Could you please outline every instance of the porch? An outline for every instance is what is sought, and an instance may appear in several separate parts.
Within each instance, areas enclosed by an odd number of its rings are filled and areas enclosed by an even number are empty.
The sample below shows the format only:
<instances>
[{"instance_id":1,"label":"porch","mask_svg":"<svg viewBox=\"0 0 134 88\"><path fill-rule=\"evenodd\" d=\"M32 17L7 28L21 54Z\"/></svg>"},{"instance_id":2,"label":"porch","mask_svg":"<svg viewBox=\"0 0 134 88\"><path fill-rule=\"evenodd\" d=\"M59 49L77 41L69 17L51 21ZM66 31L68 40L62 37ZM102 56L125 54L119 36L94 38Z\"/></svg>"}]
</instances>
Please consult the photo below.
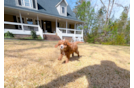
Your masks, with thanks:
<instances>
[{"instance_id":1,"label":"porch","mask_svg":"<svg viewBox=\"0 0 134 88\"><path fill-rule=\"evenodd\" d=\"M32 30L36 31L36 34L41 36L43 40L44 38L43 36L44 34L49 35L56 35L60 37L60 39L63 39L65 37L70 37L74 40L76 40L76 38L79 38L80 41L83 40L83 31L81 30L76 30L77 28L78 23L74 21L69 21L71 20L64 19L48 16L43 15L25 11L14 11L8 8L5 8L4 13L4 33L8 31L14 34L27 35L31 35L31 32Z\"/></svg>"}]
</instances>

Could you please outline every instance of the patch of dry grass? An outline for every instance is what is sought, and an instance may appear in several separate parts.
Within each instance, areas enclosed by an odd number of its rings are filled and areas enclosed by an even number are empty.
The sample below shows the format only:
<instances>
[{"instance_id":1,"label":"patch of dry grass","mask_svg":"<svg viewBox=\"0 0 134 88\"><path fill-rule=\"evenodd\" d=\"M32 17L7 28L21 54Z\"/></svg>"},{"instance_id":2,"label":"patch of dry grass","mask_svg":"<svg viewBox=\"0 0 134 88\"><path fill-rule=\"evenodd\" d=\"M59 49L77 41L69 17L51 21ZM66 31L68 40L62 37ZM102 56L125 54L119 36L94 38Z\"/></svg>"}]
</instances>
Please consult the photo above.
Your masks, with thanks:
<instances>
[{"instance_id":1,"label":"patch of dry grass","mask_svg":"<svg viewBox=\"0 0 134 88\"><path fill-rule=\"evenodd\" d=\"M129 88L130 86L130 47L128 46L115 46L109 45L89 44L87 43L83 44L79 44L79 49L81 57L79 59L75 53L75 57L71 57L70 62L66 64L61 63L67 58L64 57L62 61L58 61L57 59L59 55L60 52L58 48L54 48L54 45L58 42L42 41L30 41L10 40L5 40L4 43L4 84L5 88L33 88L37 87L42 88Z\"/></svg>"}]
</instances>

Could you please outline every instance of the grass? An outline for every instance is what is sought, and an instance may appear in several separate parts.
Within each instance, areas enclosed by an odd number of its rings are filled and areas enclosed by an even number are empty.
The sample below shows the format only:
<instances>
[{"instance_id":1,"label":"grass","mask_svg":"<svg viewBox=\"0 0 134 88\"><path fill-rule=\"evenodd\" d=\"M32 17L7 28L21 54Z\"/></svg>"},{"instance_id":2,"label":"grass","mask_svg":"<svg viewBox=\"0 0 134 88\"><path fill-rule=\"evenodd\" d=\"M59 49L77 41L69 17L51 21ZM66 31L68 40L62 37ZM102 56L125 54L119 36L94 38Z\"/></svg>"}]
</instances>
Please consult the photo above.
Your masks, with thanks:
<instances>
[{"instance_id":1,"label":"grass","mask_svg":"<svg viewBox=\"0 0 134 88\"><path fill-rule=\"evenodd\" d=\"M14 38L9 36L8 36L4 36L4 38Z\"/></svg>"},{"instance_id":2,"label":"grass","mask_svg":"<svg viewBox=\"0 0 134 88\"><path fill-rule=\"evenodd\" d=\"M39 36L35 39L34 39L31 37L30 37L18 38L20 39L33 40L41 40L43 39ZM16 39L16 38L8 36L4 36L4 38L15 39Z\"/></svg>"},{"instance_id":3,"label":"grass","mask_svg":"<svg viewBox=\"0 0 134 88\"><path fill-rule=\"evenodd\" d=\"M56 40L55 42L49 41L42 41L10 40L5 40L4 43L4 87L7 88L129 88L130 86L130 47L128 46L120 46L108 45L92 44L86 43L77 45L79 46L80 58L78 58L76 54L74 54L75 58L71 56L69 63L65 64L61 63L67 58L64 56L61 62L56 59L58 58L60 53L59 48L54 48L54 47L57 42Z\"/></svg>"}]
</instances>

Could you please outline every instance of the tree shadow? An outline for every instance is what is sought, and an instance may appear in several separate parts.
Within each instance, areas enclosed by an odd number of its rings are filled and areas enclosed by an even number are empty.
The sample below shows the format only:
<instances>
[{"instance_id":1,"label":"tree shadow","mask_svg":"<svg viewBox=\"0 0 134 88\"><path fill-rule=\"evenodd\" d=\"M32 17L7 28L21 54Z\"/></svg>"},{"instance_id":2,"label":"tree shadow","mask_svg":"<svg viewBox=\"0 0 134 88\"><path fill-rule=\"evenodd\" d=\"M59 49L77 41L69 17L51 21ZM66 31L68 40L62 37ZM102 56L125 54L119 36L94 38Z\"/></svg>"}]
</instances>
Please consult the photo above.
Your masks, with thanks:
<instances>
[{"instance_id":1,"label":"tree shadow","mask_svg":"<svg viewBox=\"0 0 134 88\"><path fill-rule=\"evenodd\" d=\"M72 73L70 73L66 75L60 77L46 84L39 86L35 87L38 88L64 88L64 86L68 84L70 82L72 82L79 78L83 76L86 76L87 82L88 80L88 84L87 88L129 88L130 86L130 71L123 69L117 66L114 62L110 61L101 61L101 65L98 65L88 66L81 69ZM80 84L78 84L74 87L76 87ZM82 85L81 83L80 85Z\"/></svg>"}]
</instances>

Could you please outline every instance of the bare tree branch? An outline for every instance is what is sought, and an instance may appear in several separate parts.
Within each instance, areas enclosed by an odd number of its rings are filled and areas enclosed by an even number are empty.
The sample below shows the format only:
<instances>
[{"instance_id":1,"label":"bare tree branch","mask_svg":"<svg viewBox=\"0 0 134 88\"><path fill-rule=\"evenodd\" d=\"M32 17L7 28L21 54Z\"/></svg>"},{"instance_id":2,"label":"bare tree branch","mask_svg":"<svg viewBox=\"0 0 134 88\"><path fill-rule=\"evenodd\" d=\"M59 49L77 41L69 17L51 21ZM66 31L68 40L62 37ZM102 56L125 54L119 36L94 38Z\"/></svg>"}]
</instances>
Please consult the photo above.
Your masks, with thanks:
<instances>
[{"instance_id":1,"label":"bare tree branch","mask_svg":"<svg viewBox=\"0 0 134 88\"><path fill-rule=\"evenodd\" d=\"M112 3L111 9L109 15L110 18L112 10L113 9L114 3L115 0L113 0Z\"/></svg>"},{"instance_id":2,"label":"bare tree branch","mask_svg":"<svg viewBox=\"0 0 134 88\"><path fill-rule=\"evenodd\" d=\"M117 6L125 8L124 7L124 6L120 4L116 3L115 3Z\"/></svg>"},{"instance_id":3,"label":"bare tree branch","mask_svg":"<svg viewBox=\"0 0 134 88\"><path fill-rule=\"evenodd\" d=\"M112 4L109 15L107 25L109 24L109 18L110 18L113 7L114 3L115 0L113 0L112 3Z\"/></svg>"},{"instance_id":4,"label":"bare tree branch","mask_svg":"<svg viewBox=\"0 0 134 88\"><path fill-rule=\"evenodd\" d=\"M125 29L127 24L127 19L126 17L125 23L123 27L123 29ZM127 10L127 13L126 13L128 17L128 13L130 9L130 3Z\"/></svg>"},{"instance_id":5,"label":"bare tree branch","mask_svg":"<svg viewBox=\"0 0 134 88\"><path fill-rule=\"evenodd\" d=\"M112 0L109 0L109 2L107 10L106 18L105 25L107 21L108 20L108 16L109 12L110 2Z\"/></svg>"},{"instance_id":6,"label":"bare tree branch","mask_svg":"<svg viewBox=\"0 0 134 88\"><path fill-rule=\"evenodd\" d=\"M97 1L97 0L96 1L96 2L94 6L92 7L95 8Z\"/></svg>"},{"instance_id":7,"label":"bare tree branch","mask_svg":"<svg viewBox=\"0 0 134 88\"><path fill-rule=\"evenodd\" d=\"M101 1L103 0L100 0L104 7L106 8L105 4Z\"/></svg>"}]
</instances>

